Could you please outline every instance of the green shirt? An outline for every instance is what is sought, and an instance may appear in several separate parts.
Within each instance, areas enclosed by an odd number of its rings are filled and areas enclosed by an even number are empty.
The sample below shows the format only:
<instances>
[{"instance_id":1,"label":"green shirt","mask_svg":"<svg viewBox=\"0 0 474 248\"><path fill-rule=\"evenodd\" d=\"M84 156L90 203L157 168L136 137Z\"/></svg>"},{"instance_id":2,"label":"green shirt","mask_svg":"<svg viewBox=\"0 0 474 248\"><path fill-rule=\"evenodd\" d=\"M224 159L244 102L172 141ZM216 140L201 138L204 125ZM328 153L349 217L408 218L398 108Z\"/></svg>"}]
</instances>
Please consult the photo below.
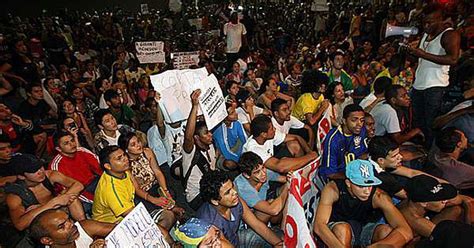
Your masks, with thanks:
<instances>
[{"instance_id":1,"label":"green shirt","mask_svg":"<svg viewBox=\"0 0 474 248\"><path fill-rule=\"evenodd\" d=\"M353 85L352 80L348 73L343 70L341 70L340 80L343 86L345 92L346 91L353 90ZM335 76L333 74L331 69L327 74L328 74L329 80L329 84L331 84L335 82L336 80Z\"/></svg>"}]
</instances>

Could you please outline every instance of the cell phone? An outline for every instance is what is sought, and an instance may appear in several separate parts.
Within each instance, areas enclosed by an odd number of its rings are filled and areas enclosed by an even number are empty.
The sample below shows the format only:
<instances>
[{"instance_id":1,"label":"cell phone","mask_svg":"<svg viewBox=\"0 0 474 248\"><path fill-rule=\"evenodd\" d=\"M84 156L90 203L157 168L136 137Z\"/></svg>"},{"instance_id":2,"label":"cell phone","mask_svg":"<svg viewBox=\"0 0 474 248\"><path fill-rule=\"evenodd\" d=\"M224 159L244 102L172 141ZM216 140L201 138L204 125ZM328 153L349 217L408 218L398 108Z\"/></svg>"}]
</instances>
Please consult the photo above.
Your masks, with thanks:
<instances>
[{"instance_id":1,"label":"cell phone","mask_svg":"<svg viewBox=\"0 0 474 248\"><path fill-rule=\"evenodd\" d=\"M77 126L74 122L68 125L69 129L73 129L78 127Z\"/></svg>"}]
</instances>

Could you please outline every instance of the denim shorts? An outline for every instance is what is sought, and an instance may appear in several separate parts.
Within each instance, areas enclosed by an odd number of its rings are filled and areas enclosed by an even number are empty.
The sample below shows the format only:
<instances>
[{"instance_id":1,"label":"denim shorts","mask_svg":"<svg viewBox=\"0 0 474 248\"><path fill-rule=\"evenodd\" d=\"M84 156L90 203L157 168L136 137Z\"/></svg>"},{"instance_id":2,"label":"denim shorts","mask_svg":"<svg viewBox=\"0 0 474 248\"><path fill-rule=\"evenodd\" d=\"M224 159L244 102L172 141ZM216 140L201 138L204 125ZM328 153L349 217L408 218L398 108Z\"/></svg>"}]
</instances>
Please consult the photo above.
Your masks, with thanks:
<instances>
[{"instance_id":1,"label":"denim shorts","mask_svg":"<svg viewBox=\"0 0 474 248\"><path fill-rule=\"evenodd\" d=\"M372 238L375 230L377 226L383 224L381 223L374 223L370 222L362 226L362 223L359 222L354 220L350 220L346 222L342 221L336 222L332 222L328 223L328 227L332 230L333 229L335 225L340 224L346 223L350 225L352 234L351 246L367 246L371 244L372 242Z\"/></svg>"}]
</instances>

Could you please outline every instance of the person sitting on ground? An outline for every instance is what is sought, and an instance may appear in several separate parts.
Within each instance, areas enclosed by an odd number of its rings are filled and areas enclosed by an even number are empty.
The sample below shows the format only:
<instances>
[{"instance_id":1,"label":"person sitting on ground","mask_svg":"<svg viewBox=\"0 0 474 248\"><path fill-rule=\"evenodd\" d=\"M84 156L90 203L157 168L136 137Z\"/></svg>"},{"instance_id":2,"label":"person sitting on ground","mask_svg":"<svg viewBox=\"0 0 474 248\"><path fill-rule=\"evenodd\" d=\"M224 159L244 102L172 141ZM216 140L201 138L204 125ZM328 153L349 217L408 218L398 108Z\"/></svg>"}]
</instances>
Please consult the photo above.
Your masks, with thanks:
<instances>
[{"instance_id":1,"label":"person sitting on ground","mask_svg":"<svg viewBox=\"0 0 474 248\"><path fill-rule=\"evenodd\" d=\"M221 124L214 128L213 135L213 139L216 146L219 152L219 156L217 160L217 167L222 170L227 171L234 170L238 167L238 163L240 156L242 153L242 146L246 143L247 139L247 135L242 124L238 119L235 105L233 104L226 103L227 111L228 115L222 122Z\"/></svg>"},{"instance_id":2,"label":"person sitting on ground","mask_svg":"<svg viewBox=\"0 0 474 248\"><path fill-rule=\"evenodd\" d=\"M321 238L324 243L330 247L350 247L355 245L366 246L371 244L376 245L384 245L388 247L402 247L412 239L413 235L409 225L402 215L393 204L391 199L384 191L377 188L382 182L374 176L372 163L364 160L354 160L348 164L345 173L347 178L329 182L322 191L318 207L316 211L314 226L315 233ZM380 209L387 220L387 224L377 223L377 219L370 218L374 209Z\"/></svg>"},{"instance_id":3,"label":"person sitting on ground","mask_svg":"<svg viewBox=\"0 0 474 248\"><path fill-rule=\"evenodd\" d=\"M190 206L196 210L201 206L203 202L200 195L199 184L202 176L211 171L216 169L217 155L213 143L212 134L208 129L204 121L197 122L197 113L199 106L199 98L201 91L196 89L191 95L192 106L186 126L184 134L184 139L182 155L183 155L182 164L182 174L185 190L186 199Z\"/></svg>"},{"instance_id":4,"label":"person sitting on ground","mask_svg":"<svg viewBox=\"0 0 474 248\"><path fill-rule=\"evenodd\" d=\"M346 93L344 91L343 84L339 82L333 82L328 88L326 95L329 100L331 104L330 114L331 118L331 122L332 126L336 127L342 124L343 112L344 108L349 105L354 103L354 102L351 96L346 96Z\"/></svg>"},{"instance_id":5,"label":"person sitting on ground","mask_svg":"<svg viewBox=\"0 0 474 248\"><path fill-rule=\"evenodd\" d=\"M135 200L136 201L142 202L149 212L160 210L162 215L167 217L170 221L174 223L177 217L182 217L184 210L176 205L175 201L171 195L166 182L165 176L159 167L154 152L149 148L145 148L142 143L138 138L135 133L130 132L120 136L118 143L121 149L128 155L136 193Z\"/></svg>"},{"instance_id":6,"label":"person sitting on ground","mask_svg":"<svg viewBox=\"0 0 474 248\"><path fill-rule=\"evenodd\" d=\"M322 147L323 147L321 165L318 173L323 185L330 179L339 179L344 178L344 173L346 165L353 160L362 158L366 158L367 148L367 132L364 125L365 115L364 110L358 105L353 104L346 106L343 112L343 118L341 126L331 129L324 139Z\"/></svg>"},{"instance_id":7,"label":"person sitting on ground","mask_svg":"<svg viewBox=\"0 0 474 248\"><path fill-rule=\"evenodd\" d=\"M296 170L304 166L315 159L317 158L317 153L311 150L305 140L298 135L284 134L276 130L272 123L270 117L263 115L259 115L251 122L251 133L252 135L247 141L243 148L243 152L251 151L257 154L262 160L265 167L279 173L286 174L287 172Z\"/></svg>"},{"instance_id":8,"label":"person sitting on ground","mask_svg":"<svg viewBox=\"0 0 474 248\"><path fill-rule=\"evenodd\" d=\"M329 78L329 82L328 86L336 82L341 82L343 86L343 92L352 91L354 87L350 75L343 69L345 63L344 59L345 53L340 50L339 50L334 53L330 55L330 59L332 67L331 68L328 73L327 72Z\"/></svg>"},{"instance_id":9,"label":"person sitting on ground","mask_svg":"<svg viewBox=\"0 0 474 248\"><path fill-rule=\"evenodd\" d=\"M260 114L271 115L269 110L264 109L259 107L255 105L255 100L248 90L240 90L236 97L237 103L238 103L238 107L236 111L238 115L238 119L242 124L247 134L250 134L250 124L255 117Z\"/></svg>"},{"instance_id":10,"label":"person sitting on ground","mask_svg":"<svg viewBox=\"0 0 474 248\"><path fill-rule=\"evenodd\" d=\"M458 195L456 189L453 185L446 183L441 183L434 178L426 175L419 175L408 180L405 190L407 191L408 199L402 202L399 206L400 211L408 222L416 236L426 237L430 237L437 224L444 220L460 221L472 225L472 221L469 214L464 211L467 207L471 198L462 195ZM436 214L432 216L433 211Z\"/></svg>"},{"instance_id":11,"label":"person sitting on ground","mask_svg":"<svg viewBox=\"0 0 474 248\"><path fill-rule=\"evenodd\" d=\"M59 121L58 126L58 131L56 132L66 132L72 135L74 138L78 146L83 147L89 150L93 150L95 146L94 139L91 137L86 137L86 135L77 128L77 124L74 120L73 118L67 117L66 118Z\"/></svg>"},{"instance_id":12,"label":"person sitting on ground","mask_svg":"<svg viewBox=\"0 0 474 248\"><path fill-rule=\"evenodd\" d=\"M116 224L102 222L91 220L84 220L75 222L72 220L67 212L61 209L50 209L41 213L34 218L29 228L30 237L35 241L50 248L65 247L95 247L93 248L105 247L106 241L103 239L115 228Z\"/></svg>"},{"instance_id":13,"label":"person sitting on ground","mask_svg":"<svg viewBox=\"0 0 474 248\"><path fill-rule=\"evenodd\" d=\"M82 145L86 145L88 146L93 145L93 138L91 130L83 113L76 110L75 102L73 99L69 98L65 98L65 99L62 103L60 114L60 120L63 120L67 118L71 118L73 119L75 124L75 128L80 132L85 139L86 139L87 143L83 143Z\"/></svg>"},{"instance_id":14,"label":"person sitting on ground","mask_svg":"<svg viewBox=\"0 0 474 248\"><path fill-rule=\"evenodd\" d=\"M108 109L101 109L95 113L94 118L96 124L100 130L94 137L95 142L95 146L96 152L98 152L105 147L111 145L117 145L120 135L129 132L135 132L135 130L129 126L125 125L118 125L116 119ZM138 131L137 132L142 142L145 141L146 143L146 138L144 134Z\"/></svg>"},{"instance_id":15,"label":"person sitting on ground","mask_svg":"<svg viewBox=\"0 0 474 248\"><path fill-rule=\"evenodd\" d=\"M122 103L119 95L116 90L110 89L104 92L104 98L109 108L108 108L117 121L118 124L123 124L134 127L134 128L138 127L138 121L135 112L126 104Z\"/></svg>"},{"instance_id":16,"label":"person sitting on ground","mask_svg":"<svg viewBox=\"0 0 474 248\"><path fill-rule=\"evenodd\" d=\"M327 109L330 105L328 100L325 100L324 95L328 81L328 77L323 73L317 72L315 78L317 82L311 82L311 87L307 87L302 91L304 92L298 99L292 111L292 116L296 117L299 120L312 127L316 125L319 121Z\"/></svg>"},{"instance_id":17,"label":"person sitting on ground","mask_svg":"<svg viewBox=\"0 0 474 248\"><path fill-rule=\"evenodd\" d=\"M230 103L237 102L236 97L240 89L240 84L237 82L233 80L228 80L225 85L225 89L227 94L225 97L226 103Z\"/></svg>"},{"instance_id":18,"label":"person sitting on ground","mask_svg":"<svg viewBox=\"0 0 474 248\"><path fill-rule=\"evenodd\" d=\"M220 248L233 248L234 246L227 240L219 229L215 226L210 224L206 221L196 218L192 218L175 230L175 235L178 241L186 248L203 248L207 247Z\"/></svg>"},{"instance_id":19,"label":"person sitting on ground","mask_svg":"<svg viewBox=\"0 0 474 248\"><path fill-rule=\"evenodd\" d=\"M288 102L291 110L295 104L294 98L278 91L278 86L276 80L272 79L263 82L260 89L259 96L257 99L257 104L262 107L266 109L271 109L271 102L276 99L279 98L284 100Z\"/></svg>"},{"instance_id":20,"label":"person sitting on ground","mask_svg":"<svg viewBox=\"0 0 474 248\"><path fill-rule=\"evenodd\" d=\"M195 215L200 219L206 221L220 229L225 237L233 245L237 247L283 247L283 240L274 233L264 222L260 221L250 209L244 201L240 199L238 194L234 187L233 183L227 175L218 171L213 171L204 174L200 182L200 188L201 196L205 203L199 209ZM241 228L241 220L251 228Z\"/></svg>"},{"instance_id":21,"label":"person sitting on ground","mask_svg":"<svg viewBox=\"0 0 474 248\"><path fill-rule=\"evenodd\" d=\"M402 161L403 157L400 151L399 145L388 137L374 137L369 143L368 149L369 153L369 160L372 164L374 168L374 173L376 177L380 179L382 183L379 187L392 197L395 196L401 199L406 199L407 195L404 189L402 181L396 177L399 176L407 178L411 178L420 175L428 175L421 171L409 168L402 165ZM445 182L444 180L437 180Z\"/></svg>"},{"instance_id":22,"label":"person sitting on ground","mask_svg":"<svg viewBox=\"0 0 474 248\"><path fill-rule=\"evenodd\" d=\"M289 172L286 177L265 168L262 159L256 154L252 152L247 152L242 155L239 164L241 174L235 178L234 183L237 189L237 191L242 200L246 202L249 207L253 210L256 217L264 223L268 223L279 224L282 220L283 214L283 210L285 206L288 195L288 184L285 184L291 179L291 175ZM268 199L268 193L270 189L270 181L282 183L284 184L278 197L274 199Z\"/></svg>"},{"instance_id":23,"label":"person sitting on ground","mask_svg":"<svg viewBox=\"0 0 474 248\"><path fill-rule=\"evenodd\" d=\"M296 117L292 116L287 102L282 99L276 99L272 101L271 108L273 115L272 119L272 123L277 130L282 133L287 134L296 134L304 138L307 142L310 148L314 148L314 141L315 141L313 129L308 125L297 119Z\"/></svg>"},{"instance_id":24,"label":"person sitting on ground","mask_svg":"<svg viewBox=\"0 0 474 248\"><path fill-rule=\"evenodd\" d=\"M54 138L55 149L59 152L51 161L48 167L51 170L60 172L67 176L80 182L84 186L84 190L80 194L79 198L82 202L86 213L90 213L94 197L94 193L97 185L97 181L103 172L99 165L98 157L88 149L78 146L74 136L66 132L58 132Z\"/></svg>"},{"instance_id":25,"label":"person sitting on ground","mask_svg":"<svg viewBox=\"0 0 474 248\"><path fill-rule=\"evenodd\" d=\"M18 178L16 182L5 185L6 201L12 222L16 229L21 231L26 229L37 215L46 210L61 207L67 207L75 220L80 221L85 219L84 211L78 196L84 187L81 183L56 171L44 170L43 163L31 154L23 154L20 156L15 156L12 162L11 167ZM61 193L57 195L54 186L56 184L62 185L65 190Z\"/></svg>"},{"instance_id":26,"label":"person sitting on ground","mask_svg":"<svg viewBox=\"0 0 474 248\"><path fill-rule=\"evenodd\" d=\"M373 84L374 86L374 92L371 93L364 98L359 104L366 112L371 112L372 109L380 102L384 100L385 100L385 90L390 87L391 84L392 86L392 81L390 78L386 77L378 77Z\"/></svg>"},{"instance_id":27,"label":"person sitting on ground","mask_svg":"<svg viewBox=\"0 0 474 248\"><path fill-rule=\"evenodd\" d=\"M453 127L449 127L439 132L435 140L435 143L439 151L434 154L430 158L431 162L441 171L441 177L463 192L465 191L469 195L473 195L474 189L474 169L473 164L464 163L458 160L463 151L467 150L468 144L468 140L463 132Z\"/></svg>"},{"instance_id":28,"label":"person sitting on ground","mask_svg":"<svg viewBox=\"0 0 474 248\"><path fill-rule=\"evenodd\" d=\"M365 120L364 124L367 132L367 138L368 144L372 138L375 137L375 121L373 117L370 113L366 112L365 113Z\"/></svg>"},{"instance_id":29,"label":"person sitting on ground","mask_svg":"<svg viewBox=\"0 0 474 248\"><path fill-rule=\"evenodd\" d=\"M411 106L411 101L406 89L400 85L391 85L385 92L385 101L380 102L374 107L370 113L375 119L376 136L382 136L387 135L399 144L402 144L407 141L410 141L417 136L424 136L420 128L412 128L412 116L410 108Z\"/></svg>"},{"instance_id":30,"label":"person sitting on ground","mask_svg":"<svg viewBox=\"0 0 474 248\"><path fill-rule=\"evenodd\" d=\"M0 131L4 134L10 139L11 143L12 152L21 152L39 155L43 153L46 149L47 135L42 128L36 127L31 120L24 119L21 117L13 113L9 107L5 105L0 103Z\"/></svg>"}]
</instances>

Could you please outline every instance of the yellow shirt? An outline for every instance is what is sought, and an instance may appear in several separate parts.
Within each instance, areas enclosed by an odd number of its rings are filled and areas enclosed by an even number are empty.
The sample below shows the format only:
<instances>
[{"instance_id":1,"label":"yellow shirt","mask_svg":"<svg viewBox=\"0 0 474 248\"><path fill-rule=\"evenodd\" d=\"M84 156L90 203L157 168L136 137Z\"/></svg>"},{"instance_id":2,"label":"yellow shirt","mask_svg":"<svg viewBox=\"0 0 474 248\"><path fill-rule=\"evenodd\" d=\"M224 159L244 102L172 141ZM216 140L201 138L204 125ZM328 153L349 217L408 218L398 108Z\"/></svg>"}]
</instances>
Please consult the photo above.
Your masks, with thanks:
<instances>
[{"instance_id":1,"label":"yellow shirt","mask_svg":"<svg viewBox=\"0 0 474 248\"><path fill-rule=\"evenodd\" d=\"M126 177L123 179L119 179L104 172L100 178L95 192L92 212L94 220L103 222L114 223L123 220L122 214L135 206L134 202L135 190L129 172L126 172Z\"/></svg>"},{"instance_id":2,"label":"yellow shirt","mask_svg":"<svg viewBox=\"0 0 474 248\"><path fill-rule=\"evenodd\" d=\"M324 96L321 94L318 99L314 99L314 98L311 93L305 93L299 97L292 111L292 115L303 122L305 119L305 114L312 113L316 113L324 99Z\"/></svg>"},{"instance_id":3,"label":"yellow shirt","mask_svg":"<svg viewBox=\"0 0 474 248\"><path fill-rule=\"evenodd\" d=\"M391 79L392 79L392 84L398 84L399 78L398 76L392 77L390 73L388 68L386 68L378 74L377 75L374 80L374 81L381 77L387 77ZM371 92L374 92L374 83L372 83L371 88Z\"/></svg>"}]
</instances>

